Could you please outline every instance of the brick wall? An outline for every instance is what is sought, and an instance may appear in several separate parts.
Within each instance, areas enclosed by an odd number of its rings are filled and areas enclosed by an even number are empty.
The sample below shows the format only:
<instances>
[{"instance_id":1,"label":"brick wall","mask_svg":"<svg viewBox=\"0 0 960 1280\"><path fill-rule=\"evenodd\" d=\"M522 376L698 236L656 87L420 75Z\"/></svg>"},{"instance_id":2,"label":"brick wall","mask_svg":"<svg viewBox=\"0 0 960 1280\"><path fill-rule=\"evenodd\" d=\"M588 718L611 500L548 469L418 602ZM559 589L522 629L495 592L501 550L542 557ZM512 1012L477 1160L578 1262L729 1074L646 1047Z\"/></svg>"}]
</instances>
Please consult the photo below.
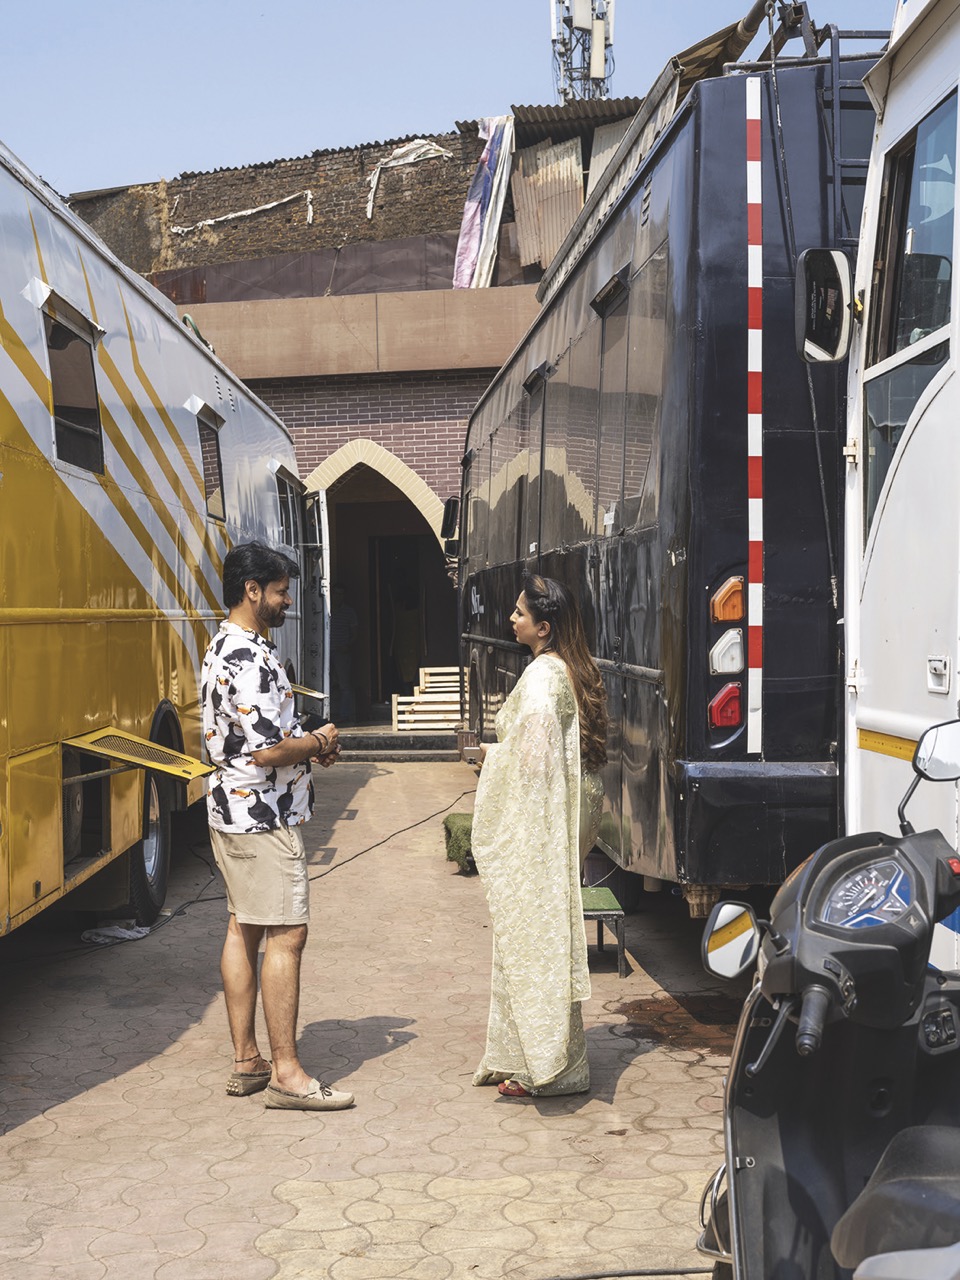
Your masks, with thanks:
<instances>
[{"instance_id":1,"label":"brick wall","mask_svg":"<svg viewBox=\"0 0 960 1280\"><path fill-rule=\"evenodd\" d=\"M417 375L409 374L251 381L248 386L277 413L294 438L301 477L305 477L345 443L358 438L369 439L395 455L423 479L441 501L460 492L460 465L469 417L495 370Z\"/></svg>"},{"instance_id":2,"label":"brick wall","mask_svg":"<svg viewBox=\"0 0 960 1280\"><path fill-rule=\"evenodd\" d=\"M361 242L382 241L459 230L467 192L484 145L474 128L430 138L452 154L452 158L435 158L381 171L371 220L366 218L369 178L379 160L386 159L404 140L370 144L239 168L178 176L172 180L75 197L69 202L125 263L142 273L253 259L291 252L307 252ZM312 191L312 222L307 222L307 199L302 195L273 209L179 234L172 230L262 206L306 190Z\"/></svg>"}]
</instances>

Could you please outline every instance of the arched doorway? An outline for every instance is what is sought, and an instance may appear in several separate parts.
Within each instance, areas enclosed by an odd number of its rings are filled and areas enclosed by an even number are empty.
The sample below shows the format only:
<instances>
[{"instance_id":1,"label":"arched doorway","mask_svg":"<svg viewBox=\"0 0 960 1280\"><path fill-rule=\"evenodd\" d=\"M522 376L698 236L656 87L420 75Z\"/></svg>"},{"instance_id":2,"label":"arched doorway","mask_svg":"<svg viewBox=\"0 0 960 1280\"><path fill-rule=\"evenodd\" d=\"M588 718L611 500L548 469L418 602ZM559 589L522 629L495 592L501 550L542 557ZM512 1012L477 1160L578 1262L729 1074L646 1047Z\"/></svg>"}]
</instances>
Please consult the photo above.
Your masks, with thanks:
<instances>
[{"instance_id":1,"label":"arched doorway","mask_svg":"<svg viewBox=\"0 0 960 1280\"><path fill-rule=\"evenodd\" d=\"M358 625L349 671L354 682L355 714L340 717L344 723L387 718L392 693L410 693L422 666L456 666L458 653L456 593L435 530L410 498L380 472L365 463L357 463L326 486L331 554L331 584L343 586L346 603L356 612Z\"/></svg>"}]
</instances>

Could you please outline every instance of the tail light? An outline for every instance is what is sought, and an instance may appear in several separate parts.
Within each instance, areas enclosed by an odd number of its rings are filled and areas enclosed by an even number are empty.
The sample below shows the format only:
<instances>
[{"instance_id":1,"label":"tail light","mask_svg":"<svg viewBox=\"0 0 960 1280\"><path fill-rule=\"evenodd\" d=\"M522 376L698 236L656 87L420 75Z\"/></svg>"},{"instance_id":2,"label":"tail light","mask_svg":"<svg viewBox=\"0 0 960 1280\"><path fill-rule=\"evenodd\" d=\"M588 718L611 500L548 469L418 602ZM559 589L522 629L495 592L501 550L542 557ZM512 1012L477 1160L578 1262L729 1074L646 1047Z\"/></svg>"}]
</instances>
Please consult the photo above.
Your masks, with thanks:
<instances>
[{"instance_id":1,"label":"tail light","mask_svg":"<svg viewBox=\"0 0 960 1280\"><path fill-rule=\"evenodd\" d=\"M708 717L711 728L718 729L738 727L742 722L742 690L740 682L732 682L725 685L710 702L708 708Z\"/></svg>"},{"instance_id":2,"label":"tail light","mask_svg":"<svg viewBox=\"0 0 960 1280\"><path fill-rule=\"evenodd\" d=\"M720 622L730 622L742 620L745 613L744 576L731 576L723 584L712 596L710 602L711 621L715 623Z\"/></svg>"},{"instance_id":3,"label":"tail light","mask_svg":"<svg viewBox=\"0 0 960 1280\"><path fill-rule=\"evenodd\" d=\"M709 653L710 674L715 675L731 675L738 674L744 670L744 655L743 632L739 627L726 630Z\"/></svg>"}]
</instances>

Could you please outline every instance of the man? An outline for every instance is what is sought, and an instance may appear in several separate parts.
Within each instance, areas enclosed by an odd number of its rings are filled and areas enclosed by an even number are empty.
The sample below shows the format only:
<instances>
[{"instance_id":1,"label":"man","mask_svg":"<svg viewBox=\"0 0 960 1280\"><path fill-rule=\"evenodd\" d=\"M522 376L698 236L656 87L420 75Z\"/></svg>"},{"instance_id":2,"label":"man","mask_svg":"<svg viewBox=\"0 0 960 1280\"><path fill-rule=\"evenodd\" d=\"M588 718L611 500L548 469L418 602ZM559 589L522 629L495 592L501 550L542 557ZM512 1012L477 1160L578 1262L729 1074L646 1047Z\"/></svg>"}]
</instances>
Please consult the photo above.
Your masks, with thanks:
<instances>
[{"instance_id":1,"label":"man","mask_svg":"<svg viewBox=\"0 0 960 1280\"><path fill-rule=\"evenodd\" d=\"M330 1111L351 1106L354 1097L309 1076L299 1061L296 1042L301 958L307 935L310 884L300 826L311 817L313 798L310 761L329 767L339 754L338 731L332 722L314 733L304 731L296 716L291 684L266 633L281 626L292 601L288 591L290 578L299 576L298 566L283 554L255 541L233 547L223 561L223 599L230 613L207 649L203 664L201 693L204 737L211 763L217 767L208 786L208 816L213 853L226 883L229 921L220 964L235 1060L226 1093L241 1097L264 1089L267 1108ZM260 991L273 1065L259 1054L255 1031L258 950L265 937Z\"/></svg>"}]
</instances>

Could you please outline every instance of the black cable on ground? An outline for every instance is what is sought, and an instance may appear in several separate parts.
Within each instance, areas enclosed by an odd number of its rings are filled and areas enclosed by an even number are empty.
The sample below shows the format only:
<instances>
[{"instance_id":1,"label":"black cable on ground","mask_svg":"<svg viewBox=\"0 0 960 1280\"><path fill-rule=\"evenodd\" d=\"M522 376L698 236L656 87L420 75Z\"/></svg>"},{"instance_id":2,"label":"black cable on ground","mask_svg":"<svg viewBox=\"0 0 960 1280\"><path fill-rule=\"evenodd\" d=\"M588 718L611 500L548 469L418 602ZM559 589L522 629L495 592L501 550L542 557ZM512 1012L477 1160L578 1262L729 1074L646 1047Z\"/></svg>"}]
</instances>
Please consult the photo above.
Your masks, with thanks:
<instances>
[{"instance_id":1,"label":"black cable on ground","mask_svg":"<svg viewBox=\"0 0 960 1280\"><path fill-rule=\"evenodd\" d=\"M711 1274L712 1268L688 1268L686 1269L650 1269L622 1270L587 1273L578 1273L574 1275L551 1277L550 1280L636 1280L636 1278L646 1278L703 1275Z\"/></svg>"},{"instance_id":2,"label":"black cable on ground","mask_svg":"<svg viewBox=\"0 0 960 1280\"><path fill-rule=\"evenodd\" d=\"M379 848L396 837L434 819L449 809L466 795L475 794L475 789L463 791L446 806L403 828L394 831L375 843L346 858L323 871L309 877L310 881L321 878L367 853ZM204 864L210 872L210 878L207 883L194 898L182 903L153 925L145 937L158 931L192 907L226 900L226 894L204 896L206 890L215 878L215 872L209 861L189 845L190 853ZM66 948L40 956L26 956L8 961L8 966L58 959L66 956L80 954L94 954L100 950L141 940L141 938L118 938L104 942Z\"/></svg>"}]
</instances>

